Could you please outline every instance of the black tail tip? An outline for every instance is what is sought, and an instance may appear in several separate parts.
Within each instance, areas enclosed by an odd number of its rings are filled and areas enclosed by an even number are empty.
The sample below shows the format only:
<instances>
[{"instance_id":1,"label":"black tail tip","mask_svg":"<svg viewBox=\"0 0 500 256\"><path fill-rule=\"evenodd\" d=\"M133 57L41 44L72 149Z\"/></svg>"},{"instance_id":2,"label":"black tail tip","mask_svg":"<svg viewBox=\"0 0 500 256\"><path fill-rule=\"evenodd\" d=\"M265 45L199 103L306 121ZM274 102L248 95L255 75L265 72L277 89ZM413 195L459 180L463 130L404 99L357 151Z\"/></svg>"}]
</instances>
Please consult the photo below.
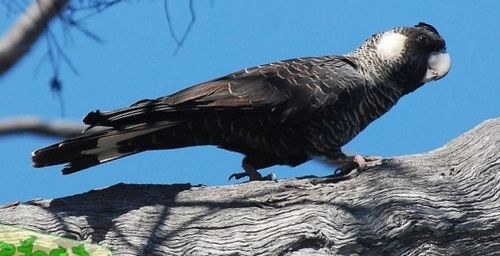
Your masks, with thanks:
<instances>
[{"instance_id":1,"label":"black tail tip","mask_svg":"<svg viewBox=\"0 0 500 256\"><path fill-rule=\"evenodd\" d=\"M79 169L75 169L70 166L72 165L67 165L61 170L61 174L64 175L68 175L79 171Z\"/></svg>"},{"instance_id":2,"label":"black tail tip","mask_svg":"<svg viewBox=\"0 0 500 256\"><path fill-rule=\"evenodd\" d=\"M31 153L32 166L35 168L43 167L43 165L39 158L38 152L40 151L38 150L36 150Z\"/></svg>"},{"instance_id":3,"label":"black tail tip","mask_svg":"<svg viewBox=\"0 0 500 256\"><path fill-rule=\"evenodd\" d=\"M32 167L36 168L40 168L48 166L48 164L42 159L34 157L32 157Z\"/></svg>"}]
</instances>

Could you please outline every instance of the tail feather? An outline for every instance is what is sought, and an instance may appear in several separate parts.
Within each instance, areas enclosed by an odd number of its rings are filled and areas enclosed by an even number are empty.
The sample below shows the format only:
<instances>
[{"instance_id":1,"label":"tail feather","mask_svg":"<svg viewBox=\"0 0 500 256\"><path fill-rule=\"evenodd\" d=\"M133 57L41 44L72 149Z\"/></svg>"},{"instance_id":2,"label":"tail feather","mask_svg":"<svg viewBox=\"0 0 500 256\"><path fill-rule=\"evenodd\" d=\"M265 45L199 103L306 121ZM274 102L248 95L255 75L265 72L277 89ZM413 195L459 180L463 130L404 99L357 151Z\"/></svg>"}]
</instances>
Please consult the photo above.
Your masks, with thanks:
<instances>
[{"instance_id":1,"label":"tail feather","mask_svg":"<svg viewBox=\"0 0 500 256\"><path fill-rule=\"evenodd\" d=\"M143 145L139 148L130 144L131 139L150 134L163 129L167 129L176 124L171 122L151 127L144 125L117 130L109 129L98 132L86 134L37 150L32 153L33 167L42 167L62 164L66 164L61 172L64 174L69 174L97 165L147 150Z\"/></svg>"},{"instance_id":2,"label":"tail feather","mask_svg":"<svg viewBox=\"0 0 500 256\"><path fill-rule=\"evenodd\" d=\"M137 151L135 152L121 153L117 153L112 157L101 160L100 160L98 155L89 155L81 157L65 165L63 169L62 170L62 174L71 174L79 171L85 169L107 162L114 160L140 152L141 151Z\"/></svg>"},{"instance_id":3,"label":"tail feather","mask_svg":"<svg viewBox=\"0 0 500 256\"><path fill-rule=\"evenodd\" d=\"M84 117L83 122L91 127L96 126L121 127L133 124L151 123L152 121L160 121L175 120L175 117L180 115L179 109L177 109L165 104L161 101L157 100L142 100L126 108L110 111L102 112L98 110L91 112Z\"/></svg>"}]
</instances>

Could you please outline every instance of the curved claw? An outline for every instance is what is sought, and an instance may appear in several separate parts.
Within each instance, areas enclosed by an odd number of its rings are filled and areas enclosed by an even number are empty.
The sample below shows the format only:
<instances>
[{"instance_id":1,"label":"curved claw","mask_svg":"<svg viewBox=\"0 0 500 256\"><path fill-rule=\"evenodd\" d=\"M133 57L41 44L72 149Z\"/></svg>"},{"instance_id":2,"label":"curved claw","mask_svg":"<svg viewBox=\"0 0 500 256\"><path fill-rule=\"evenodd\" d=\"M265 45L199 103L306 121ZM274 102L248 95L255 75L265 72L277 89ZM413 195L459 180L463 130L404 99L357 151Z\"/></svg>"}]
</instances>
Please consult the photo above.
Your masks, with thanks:
<instances>
[{"instance_id":1,"label":"curved claw","mask_svg":"<svg viewBox=\"0 0 500 256\"><path fill-rule=\"evenodd\" d=\"M273 181L277 182L278 181L276 175L273 173L271 173L263 177L262 178L261 180Z\"/></svg>"},{"instance_id":2,"label":"curved claw","mask_svg":"<svg viewBox=\"0 0 500 256\"><path fill-rule=\"evenodd\" d=\"M236 178L234 179L238 180L244 177L249 176L247 173L243 172L241 173L234 173L229 176L228 180L229 182L232 178Z\"/></svg>"},{"instance_id":3,"label":"curved claw","mask_svg":"<svg viewBox=\"0 0 500 256\"><path fill-rule=\"evenodd\" d=\"M335 169L333 173L334 176L344 176L350 173L354 170L358 168L359 166L357 163L353 162L351 163L347 163Z\"/></svg>"},{"instance_id":4,"label":"curved claw","mask_svg":"<svg viewBox=\"0 0 500 256\"><path fill-rule=\"evenodd\" d=\"M252 173L242 172L240 173L234 173L229 176L228 180L229 182L232 178L236 178L234 179L238 180L242 178L247 177L249 178L249 181L277 181L276 175L273 173L263 176L259 173Z\"/></svg>"},{"instance_id":5,"label":"curved claw","mask_svg":"<svg viewBox=\"0 0 500 256\"><path fill-rule=\"evenodd\" d=\"M356 155L352 157L352 161L346 163L334 170L334 175L337 176L342 176L347 175L353 171L353 170L362 171L368 168L369 167L375 166L381 164L382 159L381 157L371 156L366 156Z\"/></svg>"}]
</instances>

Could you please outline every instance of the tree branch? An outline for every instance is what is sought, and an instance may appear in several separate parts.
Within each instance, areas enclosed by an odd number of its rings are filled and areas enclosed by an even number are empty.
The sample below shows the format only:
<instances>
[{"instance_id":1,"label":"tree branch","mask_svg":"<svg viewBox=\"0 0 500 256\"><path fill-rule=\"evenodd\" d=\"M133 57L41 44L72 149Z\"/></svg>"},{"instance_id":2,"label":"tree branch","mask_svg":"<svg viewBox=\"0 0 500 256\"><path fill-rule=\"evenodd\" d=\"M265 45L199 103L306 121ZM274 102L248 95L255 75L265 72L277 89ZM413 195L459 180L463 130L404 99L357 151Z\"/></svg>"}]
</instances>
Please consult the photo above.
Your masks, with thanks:
<instances>
[{"instance_id":1,"label":"tree branch","mask_svg":"<svg viewBox=\"0 0 500 256\"><path fill-rule=\"evenodd\" d=\"M24 203L13 203L0 207L0 222L76 238L110 246L115 255L350 255L497 255L500 247L500 117L485 122L439 149L423 154L385 159L381 165L343 179L322 178L243 183L238 185L215 187L192 186L188 184L166 185L143 185L121 184L77 195L51 200L35 200Z\"/></svg>"},{"instance_id":2,"label":"tree branch","mask_svg":"<svg viewBox=\"0 0 500 256\"><path fill-rule=\"evenodd\" d=\"M68 0L33 0L32 4L27 9L19 18L15 24L10 29L0 40L0 77L9 69L23 56L29 51L31 47L46 28L51 19L57 15L63 8L66 4Z\"/></svg>"},{"instance_id":3,"label":"tree branch","mask_svg":"<svg viewBox=\"0 0 500 256\"><path fill-rule=\"evenodd\" d=\"M191 31L196 21L196 16L194 6L194 2L193 0L189 0L189 9L191 18L185 30L182 34L180 38L176 35L174 28L173 22L171 16L168 6L168 0L164 0L164 11L168 26L169 26L169 30L171 37L174 41L176 44L176 48L174 51L173 55L176 55L180 49L184 44L187 37Z\"/></svg>"},{"instance_id":4,"label":"tree branch","mask_svg":"<svg viewBox=\"0 0 500 256\"><path fill-rule=\"evenodd\" d=\"M44 121L34 117L21 117L5 119L0 119L0 136L7 135L11 135L23 133L29 133L46 136L50 136L62 138L66 138L75 136L80 135L86 127L84 124L61 121L51 122Z\"/></svg>"}]
</instances>

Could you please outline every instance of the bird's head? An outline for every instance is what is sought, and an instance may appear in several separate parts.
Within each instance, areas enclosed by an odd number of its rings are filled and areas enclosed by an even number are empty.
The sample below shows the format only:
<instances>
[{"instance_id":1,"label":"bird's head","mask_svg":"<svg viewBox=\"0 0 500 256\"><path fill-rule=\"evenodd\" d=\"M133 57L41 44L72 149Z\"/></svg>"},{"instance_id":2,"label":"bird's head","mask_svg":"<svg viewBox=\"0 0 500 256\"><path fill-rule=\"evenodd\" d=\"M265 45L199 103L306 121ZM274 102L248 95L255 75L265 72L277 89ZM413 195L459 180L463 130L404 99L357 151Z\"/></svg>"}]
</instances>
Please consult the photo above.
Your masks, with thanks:
<instances>
[{"instance_id":1,"label":"bird's head","mask_svg":"<svg viewBox=\"0 0 500 256\"><path fill-rule=\"evenodd\" d=\"M392 79L409 82L401 84L409 88L404 88L406 92L412 91L427 82L440 79L448 74L451 64L451 60L449 55L446 51L446 44L444 39L432 25L421 22L412 27L401 27L377 34L368 39L356 52L360 54L365 53L377 67L377 73L380 73L386 79L388 75Z\"/></svg>"}]
</instances>

